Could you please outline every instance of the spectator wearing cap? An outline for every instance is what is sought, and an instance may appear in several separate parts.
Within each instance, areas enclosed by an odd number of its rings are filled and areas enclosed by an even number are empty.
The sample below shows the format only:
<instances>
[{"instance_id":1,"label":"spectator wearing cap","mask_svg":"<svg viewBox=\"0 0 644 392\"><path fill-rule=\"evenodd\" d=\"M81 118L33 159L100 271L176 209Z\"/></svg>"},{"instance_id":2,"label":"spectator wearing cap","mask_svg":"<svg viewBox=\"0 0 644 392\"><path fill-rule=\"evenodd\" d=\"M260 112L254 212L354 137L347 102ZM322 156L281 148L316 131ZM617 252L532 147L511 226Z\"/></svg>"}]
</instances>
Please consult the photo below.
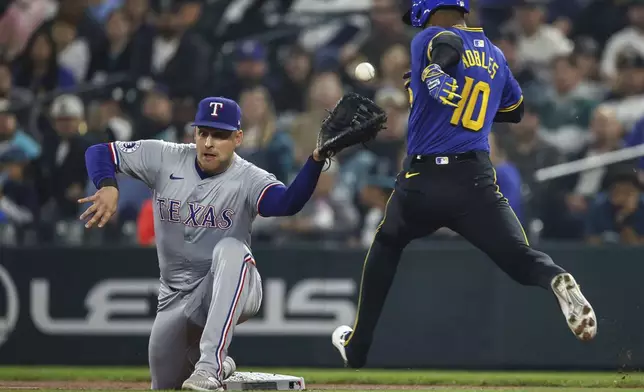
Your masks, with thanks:
<instances>
[{"instance_id":1,"label":"spectator wearing cap","mask_svg":"<svg viewBox=\"0 0 644 392\"><path fill-rule=\"evenodd\" d=\"M546 24L546 12L547 2L542 0L520 0L515 8L517 25L515 27L519 37L518 44L519 56L538 73L539 77L546 78L550 78L547 72L552 61L555 57L570 54L573 48L572 42L558 29L550 25Z\"/></svg>"},{"instance_id":2,"label":"spectator wearing cap","mask_svg":"<svg viewBox=\"0 0 644 392\"><path fill-rule=\"evenodd\" d=\"M537 101L539 106L540 120L547 132L542 135L547 141L556 146L564 153L577 153L584 145L584 140L588 139L587 129L593 109L597 105L597 101L593 100L589 88L582 83L582 76L573 56L565 55L554 59L552 65L554 83L548 87L542 97L541 101Z\"/></svg>"},{"instance_id":3,"label":"spectator wearing cap","mask_svg":"<svg viewBox=\"0 0 644 392\"><path fill-rule=\"evenodd\" d=\"M204 41L198 36L186 31L187 27L176 10L181 5L175 4L170 8L162 8L155 25L155 31L153 36L142 36L135 40L133 48L133 62L134 74L143 80L149 78L168 87L170 99L200 96L204 92L210 73L209 68L210 50Z\"/></svg>"},{"instance_id":4,"label":"spectator wearing cap","mask_svg":"<svg viewBox=\"0 0 644 392\"><path fill-rule=\"evenodd\" d=\"M218 95L226 97L235 100L239 100L242 91L260 85L267 87L273 96L276 90L269 75L269 68L266 47L260 42L256 40L245 40L237 43L233 53L233 74L217 82L222 82L216 89Z\"/></svg>"},{"instance_id":5,"label":"spectator wearing cap","mask_svg":"<svg viewBox=\"0 0 644 392\"><path fill-rule=\"evenodd\" d=\"M602 76L610 80L617 78L618 74L618 59L621 53L628 51L635 53L644 58L644 0L628 0L628 15L629 25L612 36L607 43L602 56L601 65L601 72Z\"/></svg>"},{"instance_id":6,"label":"spectator wearing cap","mask_svg":"<svg viewBox=\"0 0 644 392\"><path fill-rule=\"evenodd\" d=\"M61 95L53 101L50 112L52 132L46 132L43 136L43 150L40 158L37 163L37 180L40 203L46 207L43 213L45 220L51 222L58 219L76 219L78 210L77 200L84 196L87 179L87 173L85 167L85 151L89 145L81 135L85 133L86 127L84 119L84 105L78 97L71 95Z\"/></svg>"},{"instance_id":7,"label":"spectator wearing cap","mask_svg":"<svg viewBox=\"0 0 644 392\"><path fill-rule=\"evenodd\" d=\"M600 193L594 199L586 221L586 241L592 244L607 243L618 243L632 245L644 243L644 196L641 191L642 186L634 169L627 165L620 165L607 177L607 192Z\"/></svg>"}]
</instances>

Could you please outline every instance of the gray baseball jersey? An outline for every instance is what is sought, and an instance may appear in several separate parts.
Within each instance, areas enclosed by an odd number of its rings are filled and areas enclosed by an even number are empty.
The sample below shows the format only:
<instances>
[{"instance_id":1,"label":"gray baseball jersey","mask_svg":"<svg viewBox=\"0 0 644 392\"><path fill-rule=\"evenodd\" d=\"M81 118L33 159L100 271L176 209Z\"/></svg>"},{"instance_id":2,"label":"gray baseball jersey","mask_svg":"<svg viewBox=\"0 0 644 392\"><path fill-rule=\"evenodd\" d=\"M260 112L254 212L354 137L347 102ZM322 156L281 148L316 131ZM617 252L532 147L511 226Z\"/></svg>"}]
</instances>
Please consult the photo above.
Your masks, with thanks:
<instances>
[{"instance_id":1,"label":"gray baseball jersey","mask_svg":"<svg viewBox=\"0 0 644 392\"><path fill-rule=\"evenodd\" d=\"M271 174L235 154L231 166L221 174L205 178L200 177L196 164L196 144L179 144L156 140L142 140L131 142L118 142L110 143L111 154L118 171L139 179L145 183L153 190L154 214L154 225L161 278L162 282L174 289L185 291L193 290L211 268L213 249L220 240L227 237L235 238L250 248L252 223L258 213L258 205L262 195L270 187L281 183Z\"/></svg>"}]
</instances>

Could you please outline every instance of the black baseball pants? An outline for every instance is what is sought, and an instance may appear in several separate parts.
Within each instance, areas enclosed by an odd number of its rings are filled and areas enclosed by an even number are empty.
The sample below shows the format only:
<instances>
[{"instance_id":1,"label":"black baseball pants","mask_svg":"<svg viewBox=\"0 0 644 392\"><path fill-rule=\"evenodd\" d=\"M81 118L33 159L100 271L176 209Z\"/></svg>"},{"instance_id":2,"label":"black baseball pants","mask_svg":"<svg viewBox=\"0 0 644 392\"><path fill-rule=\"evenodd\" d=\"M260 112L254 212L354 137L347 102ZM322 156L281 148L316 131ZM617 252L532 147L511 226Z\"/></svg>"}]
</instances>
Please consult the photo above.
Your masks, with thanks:
<instances>
[{"instance_id":1,"label":"black baseball pants","mask_svg":"<svg viewBox=\"0 0 644 392\"><path fill-rule=\"evenodd\" d=\"M411 240L429 235L441 227L448 227L484 252L504 271L513 279L523 285L538 286L548 289L553 278L565 270L555 265L549 256L530 247L522 226L496 184L496 174L487 152L470 152L465 154L434 156L411 156L406 158L403 171L398 174L395 188L388 201L384 216L367 255L363 269L356 320L353 332L346 344L346 351L350 367L359 368L364 366L376 326L399 263L402 251Z\"/></svg>"}]
</instances>

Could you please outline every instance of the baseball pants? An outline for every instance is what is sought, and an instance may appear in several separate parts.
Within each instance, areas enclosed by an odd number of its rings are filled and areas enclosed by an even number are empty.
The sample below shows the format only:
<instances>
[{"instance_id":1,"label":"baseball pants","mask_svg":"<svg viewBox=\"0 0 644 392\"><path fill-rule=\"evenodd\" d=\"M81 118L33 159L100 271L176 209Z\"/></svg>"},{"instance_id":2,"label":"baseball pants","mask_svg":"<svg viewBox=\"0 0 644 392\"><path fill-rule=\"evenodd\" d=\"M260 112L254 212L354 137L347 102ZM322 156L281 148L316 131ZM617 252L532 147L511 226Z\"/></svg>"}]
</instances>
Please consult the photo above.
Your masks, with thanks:
<instances>
[{"instance_id":1,"label":"baseball pants","mask_svg":"<svg viewBox=\"0 0 644 392\"><path fill-rule=\"evenodd\" d=\"M159 307L152 329L149 344L149 360L152 383L152 389L180 389L182 384L195 369L200 369L223 382L223 362L227 355L228 349L233 337L235 326L249 319L259 311L262 299L262 290L261 279L250 251L242 242L232 238L225 238L216 245L213 251L212 266L209 272L194 290L188 293L179 291L162 284L159 294Z\"/></svg>"},{"instance_id":2,"label":"baseball pants","mask_svg":"<svg viewBox=\"0 0 644 392\"><path fill-rule=\"evenodd\" d=\"M503 271L520 284L550 289L552 278L565 271L554 263L549 256L530 247L522 226L496 184L496 174L487 152L472 152L458 155L408 157L405 161L404 170L397 176L395 188L390 197L382 220L365 260L358 303L358 310L353 332L345 343L348 362L353 367L364 367L376 326L399 263L402 251L411 240L429 235L442 227L450 228L489 256Z\"/></svg>"}]
</instances>

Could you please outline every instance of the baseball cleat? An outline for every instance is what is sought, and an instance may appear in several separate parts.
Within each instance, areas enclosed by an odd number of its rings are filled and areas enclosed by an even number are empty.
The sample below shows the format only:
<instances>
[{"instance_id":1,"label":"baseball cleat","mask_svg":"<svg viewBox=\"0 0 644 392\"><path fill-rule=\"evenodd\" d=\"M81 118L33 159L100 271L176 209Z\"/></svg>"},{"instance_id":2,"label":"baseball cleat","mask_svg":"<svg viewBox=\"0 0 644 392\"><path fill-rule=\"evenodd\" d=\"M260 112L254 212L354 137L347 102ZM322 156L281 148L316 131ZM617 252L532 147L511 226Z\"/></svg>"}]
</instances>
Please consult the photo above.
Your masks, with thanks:
<instances>
[{"instance_id":1,"label":"baseball cleat","mask_svg":"<svg viewBox=\"0 0 644 392\"><path fill-rule=\"evenodd\" d=\"M578 285L571 274L567 273L562 273L553 278L551 285L554 293L558 301L570 329L579 340L586 341L592 340L595 336L597 332L597 320L593 308L583 295Z\"/></svg>"},{"instance_id":2,"label":"baseball cleat","mask_svg":"<svg viewBox=\"0 0 644 392\"><path fill-rule=\"evenodd\" d=\"M332 335L332 343L339 352L344 362L345 366L347 366L348 362L346 354L345 344L347 337L354 331L349 326L344 325L337 327L334 331Z\"/></svg>"},{"instance_id":3,"label":"baseball cleat","mask_svg":"<svg viewBox=\"0 0 644 392\"><path fill-rule=\"evenodd\" d=\"M224 359L223 366L223 379L225 380L232 376L236 370L236 364L232 357L228 356Z\"/></svg>"},{"instance_id":4,"label":"baseball cleat","mask_svg":"<svg viewBox=\"0 0 644 392\"><path fill-rule=\"evenodd\" d=\"M196 370L182 385L182 390L207 391L224 391L223 385L220 381L201 370Z\"/></svg>"}]
</instances>

